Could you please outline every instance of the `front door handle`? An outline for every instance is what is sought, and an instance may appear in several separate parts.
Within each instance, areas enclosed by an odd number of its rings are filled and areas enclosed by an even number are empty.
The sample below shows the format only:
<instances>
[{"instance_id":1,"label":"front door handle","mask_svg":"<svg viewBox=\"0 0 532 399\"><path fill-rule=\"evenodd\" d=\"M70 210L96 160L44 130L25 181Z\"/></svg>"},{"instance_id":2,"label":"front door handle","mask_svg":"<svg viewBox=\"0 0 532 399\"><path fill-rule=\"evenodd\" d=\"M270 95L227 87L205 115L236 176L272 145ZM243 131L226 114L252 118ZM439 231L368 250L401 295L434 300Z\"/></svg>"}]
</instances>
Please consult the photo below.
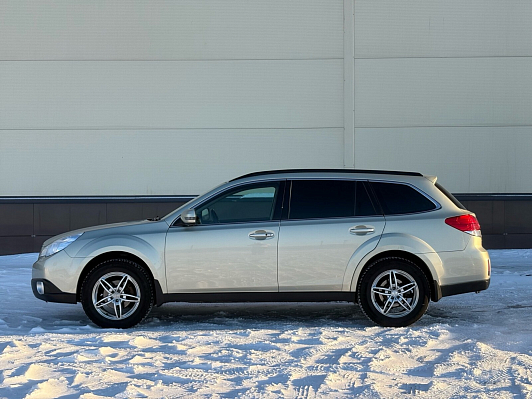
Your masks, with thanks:
<instances>
[{"instance_id":1,"label":"front door handle","mask_svg":"<svg viewBox=\"0 0 532 399\"><path fill-rule=\"evenodd\" d=\"M349 231L351 234L360 235L371 234L375 232L375 228L373 226L357 225L359 226L355 226L349 229Z\"/></svg>"},{"instance_id":2,"label":"front door handle","mask_svg":"<svg viewBox=\"0 0 532 399\"><path fill-rule=\"evenodd\" d=\"M252 232L248 235L250 239L259 240L263 240L270 239L274 237L274 233L270 231L262 230L257 230Z\"/></svg>"}]
</instances>

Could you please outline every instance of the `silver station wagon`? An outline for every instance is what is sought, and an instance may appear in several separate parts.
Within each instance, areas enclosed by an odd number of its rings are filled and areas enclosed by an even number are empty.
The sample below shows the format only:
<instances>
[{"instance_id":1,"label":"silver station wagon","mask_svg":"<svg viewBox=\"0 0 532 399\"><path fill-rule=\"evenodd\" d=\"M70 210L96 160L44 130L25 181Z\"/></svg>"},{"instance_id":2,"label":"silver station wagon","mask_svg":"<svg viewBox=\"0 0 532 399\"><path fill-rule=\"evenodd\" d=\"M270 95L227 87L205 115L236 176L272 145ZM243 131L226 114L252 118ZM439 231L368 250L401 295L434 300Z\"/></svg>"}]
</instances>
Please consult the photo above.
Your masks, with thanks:
<instances>
[{"instance_id":1,"label":"silver station wagon","mask_svg":"<svg viewBox=\"0 0 532 399\"><path fill-rule=\"evenodd\" d=\"M445 296L488 289L490 279L490 259L482 244L480 227L475 215L468 211L431 176L407 172L338 169L334 170L283 170L252 173L232 180L191 201L162 218L87 228L66 233L47 240L33 268L31 285L35 296L45 301L71 303L81 302L88 317L100 327L128 328L142 321L153 307L172 301L194 302L299 301L343 301L358 302L367 317L382 326L400 327L412 324L424 314L431 300L438 301Z\"/></svg>"}]
</instances>

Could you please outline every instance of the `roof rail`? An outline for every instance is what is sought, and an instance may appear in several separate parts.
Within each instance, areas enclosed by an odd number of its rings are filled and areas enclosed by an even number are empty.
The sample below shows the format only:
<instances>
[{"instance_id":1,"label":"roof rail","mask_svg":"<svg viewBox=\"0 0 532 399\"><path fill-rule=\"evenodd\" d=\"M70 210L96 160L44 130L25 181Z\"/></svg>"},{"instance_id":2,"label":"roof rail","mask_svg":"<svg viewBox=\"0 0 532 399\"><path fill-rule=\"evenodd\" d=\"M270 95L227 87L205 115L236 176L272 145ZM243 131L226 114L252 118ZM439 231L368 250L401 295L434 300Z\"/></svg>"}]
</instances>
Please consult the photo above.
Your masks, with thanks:
<instances>
[{"instance_id":1,"label":"roof rail","mask_svg":"<svg viewBox=\"0 0 532 399\"><path fill-rule=\"evenodd\" d=\"M275 174L288 173L314 173L318 172L333 173L342 173L365 174L384 174L393 175L414 176L418 176L422 177L423 175L417 172L398 171L376 170L354 169L286 169L282 170L273 170L254 172L243 175L230 180L231 181L239 180L239 179L258 176Z\"/></svg>"}]
</instances>

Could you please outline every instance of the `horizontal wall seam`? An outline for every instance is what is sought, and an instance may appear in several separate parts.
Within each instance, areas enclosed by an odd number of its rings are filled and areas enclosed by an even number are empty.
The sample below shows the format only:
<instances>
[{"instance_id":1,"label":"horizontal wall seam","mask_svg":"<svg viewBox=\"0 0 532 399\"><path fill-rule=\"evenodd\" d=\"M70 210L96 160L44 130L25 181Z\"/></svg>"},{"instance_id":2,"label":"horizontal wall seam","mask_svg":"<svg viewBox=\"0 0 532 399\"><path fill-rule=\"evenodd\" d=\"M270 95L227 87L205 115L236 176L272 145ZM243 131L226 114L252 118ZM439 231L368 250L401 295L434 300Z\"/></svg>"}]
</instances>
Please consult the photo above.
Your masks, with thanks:
<instances>
[{"instance_id":1,"label":"horizontal wall seam","mask_svg":"<svg viewBox=\"0 0 532 399\"><path fill-rule=\"evenodd\" d=\"M406 59L471 59L494 58L532 58L532 55L512 56L500 55L488 55L484 56L408 56L386 57L356 57L355 55L355 60L378 60L383 59L383 60Z\"/></svg>"},{"instance_id":2,"label":"horizontal wall seam","mask_svg":"<svg viewBox=\"0 0 532 399\"><path fill-rule=\"evenodd\" d=\"M390 126L355 126L355 129L391 129L414 128L477 128L498 127L502 128L509 127L532 127L532 125L528 124L500 124L502 125L494 124L487 124L485 125L412 125Z\"/></svg>"},{"instance_id":3,"label":"horizontal wall seam","mask_svg":"<svg viewBox=\"0 0 532 399\"><path fill-rule=\"evenodd\" d=\"M187 202L197 197L197 195L181 195L179 196L37 196L8 196L0 197L0 204L17 204L68 203L150 203Z\"/></svg>"},{"instance_id":4,"label":"horizontal wall seam","mask_svg":"<svg viewBox=\"0 0 532 399\"><path fill-rule=\"evenodd\" d=\"M0 62L224 62L247 61L302 61L325 60L343 60L343 57L320 57L316 58L312 57L313 58L246 58L224 59L126 59L52 59L0 59Z\"/></svg>"},{"instance_id":5,"label":"horizontal wall seam","mask_svg":"<svg viewBox=\"0 0 532 399\"><path fill-rule=\"evenodd\" d=\"M0 128L0 131L52 131L93 130L133 130L137 131L148 130L310 130L333 129L343 129L345 126L305 127L296 127L298 128L290 127L234 127L236 128L218 127L215 128L211 127L150 127L141 126L143 127L128 126L126 127L68 127L46 128L36 128L32 127L22 128Z\"/></svg>"}]
</instances>

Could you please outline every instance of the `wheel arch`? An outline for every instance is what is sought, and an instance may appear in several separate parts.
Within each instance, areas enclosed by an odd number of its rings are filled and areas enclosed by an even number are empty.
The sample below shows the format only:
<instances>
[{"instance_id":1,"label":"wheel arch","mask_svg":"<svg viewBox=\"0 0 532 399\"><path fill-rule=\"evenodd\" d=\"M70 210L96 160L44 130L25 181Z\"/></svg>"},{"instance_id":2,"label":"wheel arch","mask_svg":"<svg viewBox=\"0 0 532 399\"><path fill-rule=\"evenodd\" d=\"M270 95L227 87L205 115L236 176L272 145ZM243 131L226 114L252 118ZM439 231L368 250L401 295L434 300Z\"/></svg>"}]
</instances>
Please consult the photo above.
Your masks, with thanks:
<instances>
[{"instance_id":1,"label":"wheel arch","mask_svg":"<svg viewBox=\"0 0 532 399\"><path fill-rule=\"evenodd\" d=\"M154 295L157 306L158 304L159 306L162 299L162 289L160 283L155 277L151 269L144 260L134 254L123 251L111 251L102 253L91 259L84 267L79 276L76 291L76 298L77 302L80 302L81 288L82 284L89 272L95 268L99 264L105 261L113 259L122 259L132 261L136 263L144 269L150 278L154 288Z\"/></svg>"},{"instance_id":2,"label":"wheel arch","mask_svg":"<svg viewBox=\"0 0 532 399\"><path fill-rule=\"evenodd\" d=\"M363 266L358 268L353 276L351 287L351 291L356 292L359 279L372 264L380 259L393 257L406 259L418 266L425 275L429 284L430 294L431 300L437 302L441 297L441 292L439 284L435 277L436 277L428 264L428 260L424 254L416 254L402 250L388 250L375 254L365 261ZM422 257L426 258L425 261Z\"/></svg>"}]
</instances>

